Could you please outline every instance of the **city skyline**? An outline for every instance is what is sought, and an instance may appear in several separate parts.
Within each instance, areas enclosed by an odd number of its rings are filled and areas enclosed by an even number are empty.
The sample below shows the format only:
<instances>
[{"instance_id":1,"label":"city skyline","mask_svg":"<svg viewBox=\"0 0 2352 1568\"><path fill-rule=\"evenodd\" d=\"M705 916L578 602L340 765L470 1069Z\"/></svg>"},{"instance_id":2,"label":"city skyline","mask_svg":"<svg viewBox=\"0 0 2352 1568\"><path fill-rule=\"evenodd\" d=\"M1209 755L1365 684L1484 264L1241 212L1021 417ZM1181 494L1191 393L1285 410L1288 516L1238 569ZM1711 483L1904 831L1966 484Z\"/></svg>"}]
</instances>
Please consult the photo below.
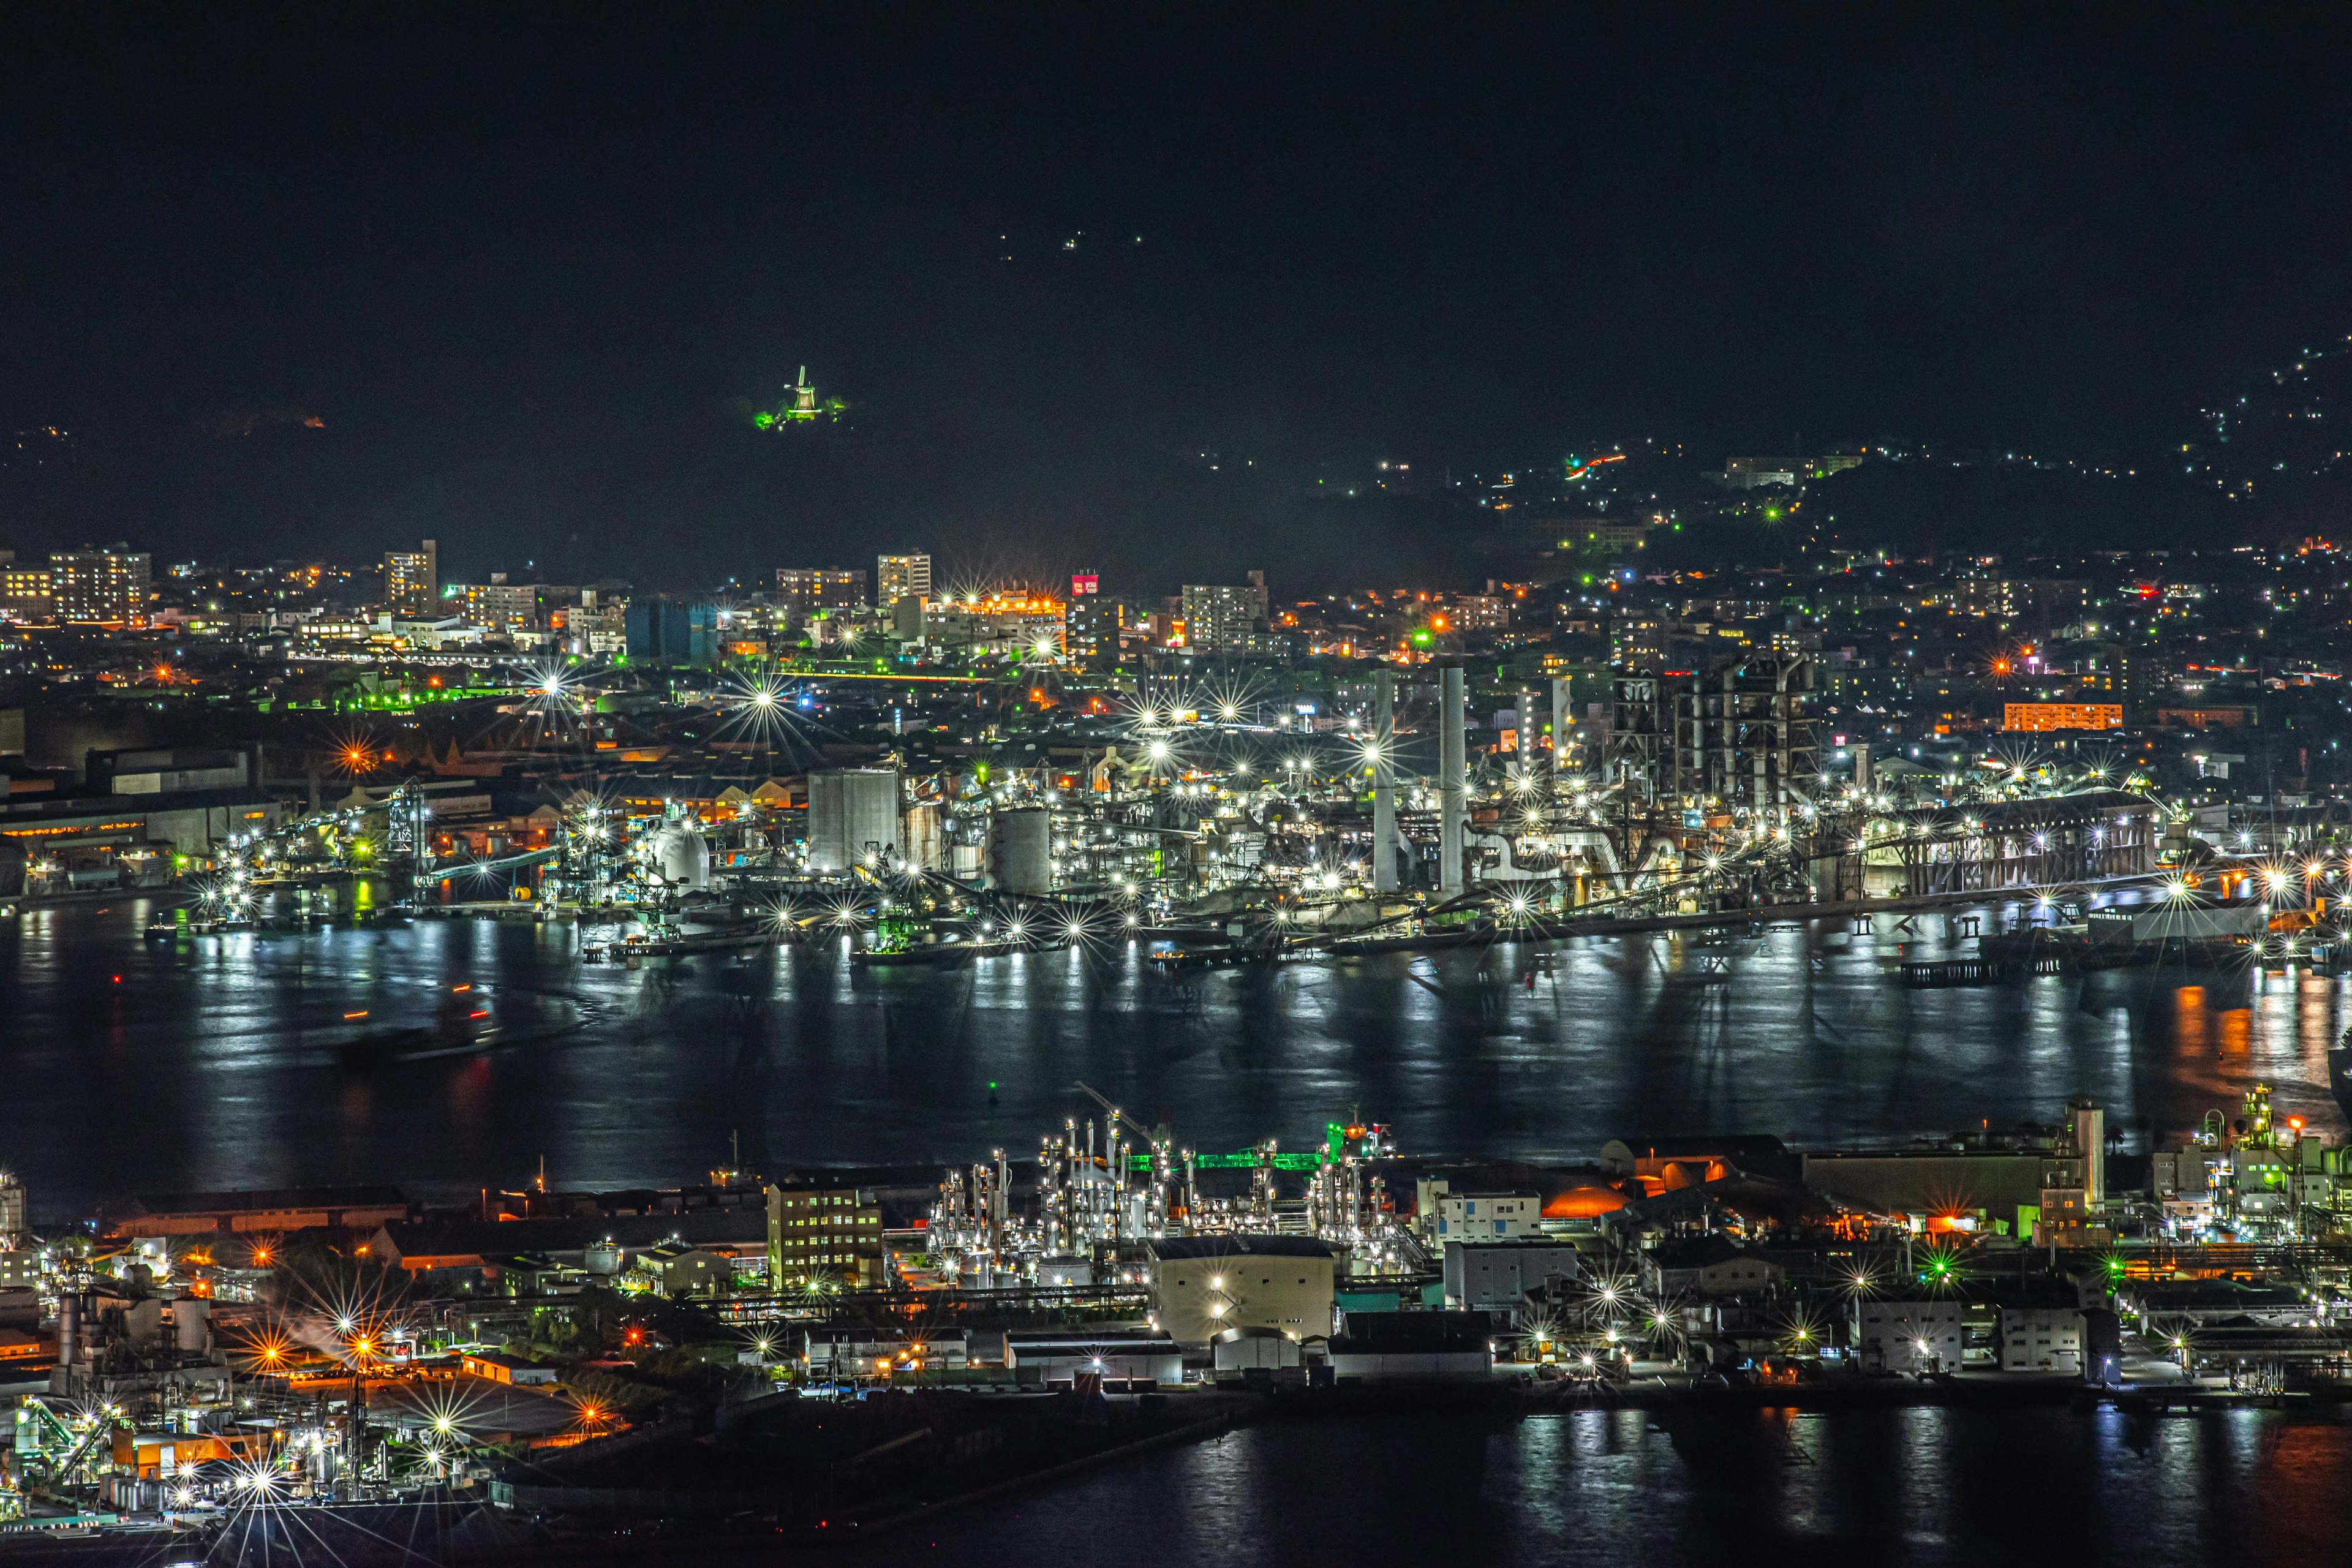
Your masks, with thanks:
<instances>
[{"instance_id":1,"label":"city skyline","mask_svg":"<svg viewBox=\"0 0 2352 1568\"><path fill-rule=\"evenodd\" d=\"M1363 8L298 7L257 1L173 11L96 3L0 15L0 1563L616 1561L1036 1562L1974 1563L2352 1559L2352 216L2336 200L2352 111L2336 14L2120 6Z\"/></svg>"}]
</instances>

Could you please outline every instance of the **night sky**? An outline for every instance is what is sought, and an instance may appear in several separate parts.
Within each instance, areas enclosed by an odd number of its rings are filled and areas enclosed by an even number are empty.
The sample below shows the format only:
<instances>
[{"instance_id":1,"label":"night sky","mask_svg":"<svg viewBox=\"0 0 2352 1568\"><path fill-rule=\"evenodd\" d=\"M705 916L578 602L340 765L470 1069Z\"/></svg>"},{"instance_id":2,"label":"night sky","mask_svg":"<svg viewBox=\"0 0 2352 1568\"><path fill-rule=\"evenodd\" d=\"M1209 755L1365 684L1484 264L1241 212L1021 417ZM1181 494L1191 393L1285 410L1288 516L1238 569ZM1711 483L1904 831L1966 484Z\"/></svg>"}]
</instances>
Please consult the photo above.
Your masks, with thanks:
<instances>
[{"instance_id":1,"label":"night sky","mask_svg":"<svg viewBox=\"0 0 2352 1568\"><path fill-rule=\"evenodd\" d=\"M345 555L436 534L452 574L506 569L692 588L785 564L863 563L877 547L932 548L965 576L1103 567L1116 590L1232 575L1250 564L1352 581L1415 561L1400 525L1307 514L1310 479L1391 458L1462 474L1654 437L1699 457L1852 438L2138 455L2194 436L2194 410L2352 324L2346 40L2275 12L1885 7L1066 10L766 7L15 7L0 17L0 431L67 429L13 447L0 495L0 547L126 537L168 559ZM753 429L802 364L852 413L825 433Z\"/></svg>"}]
</instances>

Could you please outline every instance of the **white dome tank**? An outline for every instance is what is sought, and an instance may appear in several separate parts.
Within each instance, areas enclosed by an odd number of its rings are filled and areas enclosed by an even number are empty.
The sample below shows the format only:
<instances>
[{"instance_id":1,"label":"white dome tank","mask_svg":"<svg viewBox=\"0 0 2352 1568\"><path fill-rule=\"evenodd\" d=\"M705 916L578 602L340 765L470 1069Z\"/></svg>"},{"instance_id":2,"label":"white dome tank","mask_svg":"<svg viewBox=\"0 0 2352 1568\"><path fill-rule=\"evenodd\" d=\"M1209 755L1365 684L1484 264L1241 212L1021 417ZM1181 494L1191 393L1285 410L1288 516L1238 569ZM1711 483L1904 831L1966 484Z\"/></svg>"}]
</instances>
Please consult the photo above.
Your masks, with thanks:
<instances>
[{"instance_id":1,"label":"white dome tank","mask_svg":"<svg viewBox=\"0 0 2352 1568\"><path fill-rule=\"evenodd\" d=\"M664 883L688 891L707 890L709 883L709 850L700 832L688 820L670 820L656 832L651 846L651 868Z\"/></svg>"}]
</instances>

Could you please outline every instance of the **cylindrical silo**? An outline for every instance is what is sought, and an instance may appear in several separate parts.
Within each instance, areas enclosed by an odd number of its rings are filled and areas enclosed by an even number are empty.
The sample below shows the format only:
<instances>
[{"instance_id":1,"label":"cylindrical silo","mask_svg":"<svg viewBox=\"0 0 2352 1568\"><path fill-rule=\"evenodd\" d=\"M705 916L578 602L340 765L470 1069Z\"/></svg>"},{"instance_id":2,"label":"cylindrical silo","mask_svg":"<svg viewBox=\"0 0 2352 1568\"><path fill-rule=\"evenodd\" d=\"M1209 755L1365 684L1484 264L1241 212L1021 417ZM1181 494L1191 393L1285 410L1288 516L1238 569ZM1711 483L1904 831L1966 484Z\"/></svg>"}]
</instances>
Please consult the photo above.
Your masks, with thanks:
<instances>
[{"instance_id":1,"label":"cylindrical silo","mask_svg":"<svg viewBox=\"0 0 2352 1568\"><path fill-rule=\"evenodd\" d=\"M1024 807L997 811L991 819L989 870L992 886L999 891L1041 896L1051 891L1051 814L1043 807Z\"/></svg>"},{"instance_id":2,"label":"cylindrical silo","mask_svg":"<svg viewBox=\"0 0 2352 1568\"><path fill-rule=\"evenodd\" d=\"M900 779L895 768L815 772L809 776L808 869L822 874L841 874L856 867L904 858L905 848L900 822Z\"/></svg>"},{"instance_id":3,"label":"cylindrical silo","mask_svg":"<svg viewBox=\"0 0 2352 1568\"><path fill-rule=\"evenodd\" d=\"M197 1297L184 1297L173 1301L173 1308L177 1349L184 1354L202 1354L210 1349L209 1300Z\"/></svg>"}]
</instances>

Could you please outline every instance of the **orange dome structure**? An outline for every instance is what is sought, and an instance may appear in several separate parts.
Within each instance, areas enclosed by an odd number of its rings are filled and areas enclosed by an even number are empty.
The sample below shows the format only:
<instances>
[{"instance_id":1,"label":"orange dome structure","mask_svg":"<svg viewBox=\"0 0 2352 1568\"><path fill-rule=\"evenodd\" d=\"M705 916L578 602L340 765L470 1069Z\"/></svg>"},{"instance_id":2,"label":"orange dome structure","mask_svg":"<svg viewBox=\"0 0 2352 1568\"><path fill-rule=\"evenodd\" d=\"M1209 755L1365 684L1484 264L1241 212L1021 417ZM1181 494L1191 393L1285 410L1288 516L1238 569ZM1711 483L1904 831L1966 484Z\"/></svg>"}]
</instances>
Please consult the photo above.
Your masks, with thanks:
<instances>
[{"instance_id":1,"label":"orange dome structure","mask_svg":"<svg viewBox=\"0 0 2352 1568\"><path fill-rule=\"evenodd\" d=\"M1590 1219L1626 1207L1626 1199L1617 1192L1602 1186L1584 1185L1559 1194L1548 1200L1541 1212L1545 1219Z\"/></svg>"}]
</instances>

